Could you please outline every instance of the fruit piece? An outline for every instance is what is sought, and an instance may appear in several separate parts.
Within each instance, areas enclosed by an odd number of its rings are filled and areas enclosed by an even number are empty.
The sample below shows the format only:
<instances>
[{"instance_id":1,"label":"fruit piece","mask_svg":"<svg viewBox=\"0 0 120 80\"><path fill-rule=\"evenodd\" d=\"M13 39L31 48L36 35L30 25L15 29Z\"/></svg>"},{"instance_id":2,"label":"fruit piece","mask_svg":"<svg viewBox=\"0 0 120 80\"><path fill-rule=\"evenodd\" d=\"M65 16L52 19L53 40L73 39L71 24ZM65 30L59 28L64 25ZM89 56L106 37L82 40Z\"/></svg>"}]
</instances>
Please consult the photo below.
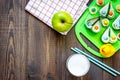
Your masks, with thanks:
<instances>
[{"instance_id":1,"label":"fruit piece","mask_svg":"<svg viewBox=\"0 0 120 80\"><path fill-rule=\"evenodd\" d=\"M97 25L93 28L96 30L100 29L99 28Z\"/></svg>"},{"instance_id":2,"label":"fruit piece","mask_svg":"<svg viewBox=\"0 0 120 80\"><path fill-rule=\"evenodd\" d=\"M108 27L105 31L102 36L102 42L107 43L108 43L110 38L109 37L109 32L110 28Z\"/></svg>"},{"instance_id":3,"label":"fruit piece","mask_svg":"<svg viewBox=\"0 0 120 80\"><path fill-rule=\"evenodd\" d=\"M92 12L95 12L97 10L94 8L92 8Z\"/></svg>"},{"instance_id":4,"label":"fruit piece","mask_svg":"<svg viewBox=\"0 0 120 80\"><path fill-rule=\"evenodd\" d=\"M85 21L85 24L88 29L91 29L93 27L93 23L94 24L101 18L99 17L94 17L96 18L92 18Z\"/></svg>"},{"instance_id":5,"label":"fruit piece","mask_svg":"<svg viewBox=\"0 0 120 80\"><path fill-rule=\"evenodd\" d=\"M111 17L113 15L113 11L110 11L109 14Z\"/></svg>"},{"instance_id":6,"label":"fruit piece","mask_svg":"<svg viewBox=\"0 0 120 80\"><path fill-rule=\"evenodd\" d=\"M117 13L118 12L120 12L120 4L116 6Z\"/></svg>"},{"instance_id":7,"label":"fruit piece","mask_svg":"<svg viewBox=\"0 0 120 80\"><path fill-rule=\"evenodd\" d=\"M54 29L59 32L65 32L69 30L70 30L71 26L72 28L73 20L69 13L68 13L64 11L60 11L60 12L55 13L52 18L52 23L53 29Z\"/></svg>"},{"instance_id":8,"label":"fruit piece","mask_svg":"<svg viewBox=\"0 0 120 80\"><path fill-rule=\"evenodd\" d=\"M102 6L104 4L104 0L96 0L97 5Z\"/></svg>"},{"instance_id":9,"label":"fruit piece","mask_svg":"<svg viewBox=\"0 0 120 80\"><path fill-rule=\"evenodd\" d=\"M106 18L105 17L102 21L102 25L105 26L109 26L109 20Z\"/></svg>"},{"instance_id":10,"label":"fruit piece","mask_svg":"<svg viewBox=\"0 0 120 80\"><path fill-rule=\"evenodd\" d=\"M93 25L92 30L92 31L96 33L100 32L101 26L101 25L100 21L98 21Z\"/></svg>"},{"instance_id":11,"label":"fruit piece","mask_svg":"<svg viewBox=\"0 0 120 80\"><path fill-rule=\"evenodd\" d=\"M107 18L108 17L110 19L114 18L115 15L114 10L111 3L110 4L110 8L108 14Z\"/></svg>"},{"instance_id":12,"label":"fruit piece","mask_svg":"<svg viewBox=\"0 0 120 80\"><path fill-rule=\"evenodd\" d=\"M110 5L110 3L107 3L104 7L100 9L100 15L103 17L107 17L109 10L108 12Z\"/></svg>"},{"instance_id":13,"label":"fruit piece","mask_svg":"<svg viewBox=\"0 0 120 80\"><path fill-rule=\"evenodd\" d=\"M117 36L116 35L110 27L110 43L114 43L117 42Z\"/></svg>"},{"instance_id":14,"label":"fruit piece","mask_svg":"<svg viewBox=\"0 0 120 80\"><path fill-rule=\"evenodd\" d=\"M116 35L110 27L108 27L102 36L102 41L105 43L110 43L108 42L113 43L117 42L117 36Z\"/></svg>"},{"instance_id":15,"label":"fruit piece","mask_svg":"<svg viewBox=\"0 0 120 80\"><path fill-rule=\"evenodd\" d=\"M105 44L100 47L100 52L103 56L107 58L107 57L111 57L115 52L115 48L110 44Z\"/></svg>"},{"instance_id":16,"label":"fruit piece","mask_svg":"<svg viewBox=\"0 0 120 80\"><path fill-rule=\"evenodd\" d=\"M117 37L120 41L120 33L119 34L118 32Z\"/></svg>"},{"instance_id":17,"label":"fruit piece","mask_svg":"<svg viewBox=\"0 0 120 80\"><path fill-rule=\"evenodd\" d=\"M109 1L104 7L100 9L100 14L102 17L106 17L110 19L114 18L115 15L114 10L111 3Z\"/></svg>"},{"instance_id":18,"label":"fruit piece","mask_svg":"<svg viewBox=\"0 0 120 80\"><path fill-rule=\"evenodd\" d=\"M95 7L90 7L89 12L92 14L96 14L97 12L97 8Z\"/></svg>"},{"instance_id":19,"label":"fruit piece","mask_svg":"<svg viewBox=\"0 0 120 80\"><path fill-rule=\"evenodd\" d=\"M114 41L116 38L116 36L112 35L111 37Z\"/></svg>"},{"instance_id":20,"label":"fruit piece","mask_svg":"<svg viewBox=\"0 0 120 80\"><path fill-rule=\"evenodd\" d=\"M120 30L120 14L115 20L112 25L112 27L116 30Z\"/></svg>"}]
</instances>

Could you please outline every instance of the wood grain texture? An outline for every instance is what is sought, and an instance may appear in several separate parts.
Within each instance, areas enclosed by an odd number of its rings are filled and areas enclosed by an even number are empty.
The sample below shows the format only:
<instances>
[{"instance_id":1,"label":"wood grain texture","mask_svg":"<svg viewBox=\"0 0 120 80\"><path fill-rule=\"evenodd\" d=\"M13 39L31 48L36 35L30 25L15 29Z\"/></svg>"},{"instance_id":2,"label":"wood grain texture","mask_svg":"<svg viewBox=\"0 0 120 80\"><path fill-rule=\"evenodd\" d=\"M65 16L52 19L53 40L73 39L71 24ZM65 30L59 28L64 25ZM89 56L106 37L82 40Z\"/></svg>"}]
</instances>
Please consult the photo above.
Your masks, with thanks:
<instances>
[{"instance_id":1,"label":"wood grain texture","mask_svg":"<svg viewBox=\"0 0 120 80\"><path fill-rule=\"evenodd\" d=\"M87 53L89 54L81 45L77 40L74 33L74 28L72 28L68 35L64 36L63 36L56 32L40 21L27 12L26 12L24 8L28 1L29 0L0 0L0 51L0 80L120 80L120 76L116 77L114 77L109 74L95 65L91 63L90 72L89 70L88 74L83 77L79 77L79 78L73 76L67 71L65 62L69 55L73 54L75 53L70 50L70 47L74 47L75 46L81 49ZM114 56L108 59L102 59L95 57L100 60L119 71L120 71L120 51L118 51ZM90 46L94 48L89 42Z\"/></svg>"}]
</instances>

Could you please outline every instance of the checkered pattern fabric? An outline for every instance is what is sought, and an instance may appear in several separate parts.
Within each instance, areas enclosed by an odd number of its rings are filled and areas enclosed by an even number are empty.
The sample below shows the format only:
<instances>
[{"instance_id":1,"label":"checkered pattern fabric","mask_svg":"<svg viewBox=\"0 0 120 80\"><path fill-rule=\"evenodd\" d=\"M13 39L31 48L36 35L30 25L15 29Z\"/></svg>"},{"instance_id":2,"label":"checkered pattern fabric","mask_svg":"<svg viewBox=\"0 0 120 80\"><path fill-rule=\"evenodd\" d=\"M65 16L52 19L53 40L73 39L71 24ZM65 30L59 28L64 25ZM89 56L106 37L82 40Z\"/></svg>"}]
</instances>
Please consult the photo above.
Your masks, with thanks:
<instances>
[{"instance_id":1,"label":"checkered pattern fabric","mask_svg":"<svg viewBox=\"0 0 120 80\"><path fill-rule=\"evenodd\" d=\"M74 22L73 22L74 24L73 25L75 24L82 14L86 9L87 8L86 4L87 4L89 0L30 0L27 4L25 8L25 10L26 10L39 19L52 28L52 22L51 24L52 17L54 14L55 13L58 11L65 11L69 13L72 17ZM61 33L61 34L66 35L67 33L66 31L65 33Z\"/></svg>"}]
</instances>

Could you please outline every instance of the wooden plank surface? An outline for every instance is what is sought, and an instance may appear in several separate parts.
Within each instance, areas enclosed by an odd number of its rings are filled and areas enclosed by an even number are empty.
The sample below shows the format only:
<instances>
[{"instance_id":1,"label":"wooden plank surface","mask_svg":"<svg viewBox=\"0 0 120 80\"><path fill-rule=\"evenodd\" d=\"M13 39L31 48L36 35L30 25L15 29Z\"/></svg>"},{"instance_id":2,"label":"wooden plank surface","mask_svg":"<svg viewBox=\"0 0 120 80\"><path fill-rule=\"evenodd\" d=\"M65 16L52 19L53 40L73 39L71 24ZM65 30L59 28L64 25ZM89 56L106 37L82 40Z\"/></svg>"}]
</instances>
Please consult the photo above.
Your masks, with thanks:
<instances>
[{"instance_id":1,"label":"wooden plank surface","mask_svg":"<svg viewBox=\"0 0 120 80\"><path fill-rule=\"evenodd\" d=\"M79 77L79 78L72 76L67 70L65 64L67 57L75 53L70 50L70 47L77 47L89 54L79 43L76 38L74 32L74 28L71 29L67 36L63 36L56 32L40 21L27 12L26 12L24 8L28 1L29 0L0 0L0 80L120 80L120 76L116 77L114 77L109 74L95 65L91 63L90 72L89 70L88 74L83 77ZM120 51L118 51L114 56L108 59L102 59L95 57L100 60L119 71L120 71ZM90 46L92 47L91 43Z\"/></svg>"}]
</instances>

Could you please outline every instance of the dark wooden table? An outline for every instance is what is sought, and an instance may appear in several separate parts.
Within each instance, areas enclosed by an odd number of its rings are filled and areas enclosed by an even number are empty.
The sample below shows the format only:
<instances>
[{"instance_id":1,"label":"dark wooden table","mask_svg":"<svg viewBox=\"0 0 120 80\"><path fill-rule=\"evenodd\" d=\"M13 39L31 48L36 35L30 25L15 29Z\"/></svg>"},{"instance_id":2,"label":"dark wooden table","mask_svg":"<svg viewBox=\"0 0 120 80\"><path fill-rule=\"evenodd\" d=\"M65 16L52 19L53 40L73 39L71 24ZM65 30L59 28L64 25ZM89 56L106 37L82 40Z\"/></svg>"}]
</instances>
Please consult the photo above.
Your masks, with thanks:
<instances>
[{"instance_id":1,"label":"dark wooden table","mask_svg":"<svg viewBox=\"0 0 120 80\"><path fill-rule=\"evenodd\" d=\"M90 72L89 70L88 74L83 77L77 78L73 76L67 71L65 63L68 56L75 53L69 49L71 48L69 47L77 47L89 54L81 45L76 38L74 32L74 26L71 30L66 36L63 36L50 28L49 27L27 12L26 12L24 8L28 1L29 0L0 0L0 80L120 80L120 76L116 77L114 77L108 73L91 63ZM119 71L120 71L120 51L118 51L113 57L106 59L101 59L97 57L96 58L102 61L108 65ZM90 46L94 48L90 43L89 44Z\"/></svg>"}]
</instances>

